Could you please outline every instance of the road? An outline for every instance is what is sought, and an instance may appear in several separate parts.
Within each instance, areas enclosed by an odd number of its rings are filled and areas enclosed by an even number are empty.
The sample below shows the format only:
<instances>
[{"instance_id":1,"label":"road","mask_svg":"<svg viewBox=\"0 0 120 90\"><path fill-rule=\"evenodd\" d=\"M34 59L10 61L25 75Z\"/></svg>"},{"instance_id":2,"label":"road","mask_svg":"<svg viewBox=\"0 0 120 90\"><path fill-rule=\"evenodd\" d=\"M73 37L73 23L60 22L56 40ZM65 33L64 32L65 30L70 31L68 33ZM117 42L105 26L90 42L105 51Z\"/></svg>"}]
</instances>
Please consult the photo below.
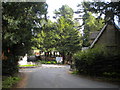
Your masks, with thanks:
<instances>
[{"instance_id":1,"label":"road","mask_svg":"<svg viewBox=\"0 0 120 90\"><path fill-rule=\"evenodd\" d=\"M25 78L28 78L21 83L23 83L25 84L21 87L24 88L116 88L120 87L118 85L114 85L109 83L92 80L84 77L82 77L78 75L74 75L70 73L69 72L69 67L68 65L64 66L66 65L44 65L41 67L33 68L21 69L20 72L24 73L27 77Z\"/></svg>"}]
</instances>

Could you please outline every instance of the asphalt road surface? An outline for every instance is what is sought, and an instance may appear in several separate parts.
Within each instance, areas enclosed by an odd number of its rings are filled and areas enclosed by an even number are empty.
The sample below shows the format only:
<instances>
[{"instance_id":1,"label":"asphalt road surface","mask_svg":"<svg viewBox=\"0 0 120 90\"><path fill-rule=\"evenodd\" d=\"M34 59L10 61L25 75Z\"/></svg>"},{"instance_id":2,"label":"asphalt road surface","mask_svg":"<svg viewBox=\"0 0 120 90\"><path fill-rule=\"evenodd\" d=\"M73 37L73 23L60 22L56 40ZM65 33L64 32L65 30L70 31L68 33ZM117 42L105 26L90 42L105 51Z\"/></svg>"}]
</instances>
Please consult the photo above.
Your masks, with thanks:
<instances>
[{"instance_id":1,"label":"asphalt road surface","mask_svg":"<svg viewBox=\"0 0 120 90\"><path fill-rule=\"evenodd\" d=\"M83 77L69 73L69 66L67 65L42 65L42 67L33 68L21 69L20 68L20 72L24 73L26 75L25 79L26 78L22 83L23 83L25 84L21 87L19 88L116 88L120 87L118 85L114 85L109 83L97 81L93 80Z\"/></svg>"}]
</instances>

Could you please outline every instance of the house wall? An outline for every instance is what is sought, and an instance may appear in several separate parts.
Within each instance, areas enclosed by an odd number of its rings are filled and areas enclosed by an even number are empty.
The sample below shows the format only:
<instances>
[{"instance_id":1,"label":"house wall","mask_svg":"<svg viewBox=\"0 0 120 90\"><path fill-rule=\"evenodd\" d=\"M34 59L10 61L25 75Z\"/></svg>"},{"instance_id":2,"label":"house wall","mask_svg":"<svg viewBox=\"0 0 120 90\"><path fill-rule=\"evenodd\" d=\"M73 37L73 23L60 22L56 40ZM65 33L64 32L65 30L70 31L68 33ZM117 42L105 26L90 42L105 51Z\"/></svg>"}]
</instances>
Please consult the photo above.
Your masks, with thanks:
<instances>
[{"instance_id":1,"label":"house wall","mask_svg":"<svg viewBox=\"0 0 120 90\"><path fill-rule=\"evenodd\" d=\"M113 51L117 52L120 52L120 31L117 30L114 25L108 25L102 34L99 38L94 47L101 46L102 46L102 45L107 47L108 50L110 50L110 52L115 52Z\"/></svg>"},{"instance_id":2,"label":"house wall","mask_svg":"<svg viewBox=\"0 0 120 90\"><path fill-rule=\"evenodd\" d=\"M99 33L101 31L92 31L94 32L90 32L89 39L89 43L92 44L92 43Z\"/></svg>"}]
</instances>

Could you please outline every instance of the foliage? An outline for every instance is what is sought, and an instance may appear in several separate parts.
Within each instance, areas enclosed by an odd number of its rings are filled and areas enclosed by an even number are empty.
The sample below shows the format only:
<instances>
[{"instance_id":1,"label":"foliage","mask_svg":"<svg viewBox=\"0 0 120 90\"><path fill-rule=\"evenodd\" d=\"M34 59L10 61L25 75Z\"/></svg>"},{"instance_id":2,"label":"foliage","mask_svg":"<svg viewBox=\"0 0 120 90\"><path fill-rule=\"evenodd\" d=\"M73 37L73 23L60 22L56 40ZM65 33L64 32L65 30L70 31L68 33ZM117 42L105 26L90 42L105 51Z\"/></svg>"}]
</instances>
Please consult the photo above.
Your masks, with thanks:
<instances>
[{"instance_id":1,"label":"foliage","mask_svg":"<svg viewBox=\"0 0 120 90\"><path fill-rule=\"evenodd\" d=\"M3 51L5 52L5 55L8 49L9 48L12 54L13 53L15 54L13 55L18 55L22 54L23 55L30 49L33 44L32 45L31 39L35 34L35 32L39 32L38 31L36 23L38 22L36 21L41 19L40 16L46 14L46 4L44 3L31 3L33 2L29 3L13 2L7 2L2 4L3 8L2 21L3 34L2 32Z\"/></svg>"},{"instance_id":2,"label":"foliage","mask_svg":"<svg viewBox=\"0 0 120 90\"><path fill-rule=\"evenodd\" d=\"M80 50L80 39L81 39L79 35L79 31L74 28L74 24L70 24L73 23L74 23L74 22L66 20L64 17L60 17L59 21L58 22L58 30L57 28L58 32L58 36L57 49L58 51L63 52L61 51L73 53L77 51L79 48Z\"/></svg>"},{"instance_id":3,"label":"foliage","mask_svg":"<svg viewBox=\"0 0 120 90\"><path fill-rule=\"evenodd\" d=\"M76 70L75 70L71 72L71 74L75 74L75 75L80 73Z\"/></svg>"},{"instance_id":4,"label":"foliage","mask_svg":"<svg viewBox=\"0 0 120 90\"><path fill-rule=\"evenodd\" d=\"M2 48L4 55L8 57L8 59L7 60L3 60L3 74L7 74L6 73L11 75L13 73L14 75L14 70L16 74L17 68L17 63L16 63L18 60L18 56L25 55L25 53L29 53L31 51L29 51L34 44L32 43L35 43L30 40L34 37L35 37L35 34L40 31L40 28L38 28L38 20L40 20L44 18L46 19L47 9L47 4L42 2L38 3L34 2L3 2L2 5L2 12L3 10L2 17L2 30L3 28L2 37Z\"/></svg>"},{"instance_id":5,"label":"foliage","mask_svg":"<svg viewBox=\"0 0 120 90\"><path fill-rule=\"evenodd\" d=\"M41 61L41 60L37 62L40 62L42 64L57 64L57 62L55 61L45 61L43 60Z\"/></svg>"},{"instance_id":6,"label":"foliage","mask_svg":"<svg viewBox=\"0 0 120 90\"><path fill-rule=\"evenodd\" d=\"M19 77L10 77L12 76L8 77L4 80L2 82L2 86L3 90L5 88L12 88L13 85L17 83L20 79Z\"/></svg>"},{"instance_id":7,"label":"foliage","mask_svg":"<svg viewBox=\"0 0 120 90\"><path fill-rule=\"evenodd\" d=\"M120 76L119 67L120 64L117 63L120 63L120 54L115 54L114 52L106 51L105 53L105 50L100 48L94 48L96 49L91 49L84 51L78 52L78 53L74 55L75 65L79 72L80 73L82 73L95 76L100 76L111 77L116 78ZM109 3L101 2L83 2L82 7L82 9L79 9L77 13L83 13L82 18L79 19L83 19L83 24L84 28L83 33L84 31L83 38L83 46L89 46L89 34L91 31L100 30L103 26L104 25L103 22L107 23L110 19L114 20L115 16L119 16L118 17L119 20L120 10L120 6L119 4L120 2L107 2ZM101 18L99 18L103 15L105 15L104 20ZM95 15L96 15L97 18L93 17L92 14ZM80 7L81 5L81 4L77 6Z\"/></svg>"},{"instance_id":8,"label":"foliage","mask_svg":"<svg viewBox=\"0 0 120 90\"><path fill-rule=\"evenodd\" d=\"M43 26L41 32L37 34L35 38L31 39L33 40L34 43L35 41L36 46L34 46L42 51L46 52L55 51L59 51L60 53L63 57L67 54L71 55L72 57L72 54L76 52L77 50L81 49L81 40L80 36L81 37L80 33L75 27L79 26L78 25L78 22L74 21L72 17L73 17L73 10L69 7L65 5L66 6L62 6L58 11L55 11L56 17L57 15L56 20L56 22L53 22L49 20L47 20L46 24Z\"/></svg>"},{"instance_id":9,"label":"foliage","mask_svg":"<svg viewBox=\"0 0 120 90\"><path fill-rule=\"evenodd\" d=\"M8 60L3 60L2 63L2 75L7 75L5 76L9 75L12 75L18 72L18 64L17 60L16 60L12 58Z\"/></svg>"},{"instance_id":10,"label":"foliage","mask_svg":"<svg viewBox=\"0 0 120 90\"><path fill-rule=\"evenodd\" d=\"M35 66L39 66L37 65L31 65L27 64L29 65L19 65L19 67L28 67Z\"/></svg>"},{"instance_id":11,"label":"foliage","mask_svg":"<svg viewBox=\"0 0 120 90\"><path fill-rule=\"evenodd\" d=\"M56 26L57 24L57 29L56 29L58 34L57 35L56 41L57 39L56 47L57 51L59 51L63 58L63 62L64 64L64 60L67 58L64 56L69 55L69 61L71 61L72 56L76 51L81 49L81 36L79 30L76 30L78 29L74 27L78 27L78 23L77 22L73 20L73 12L72 8L68 7L70 6L64 5L57 11L55 11L56 19L57 21Z\"/></svg>"},{"instance_id":12,"label":"foliage","mask_svg":"<svg viewBox=\"0 0 120 90\"><path fill-rule=\"evenodd\" d=\"M91 12L88 12L88 16L89 15L87 19L85 21L86 25L89 29L91 31L97 31L101 30L102 26L103 28L104 22L103 24L104 20L101 18L102 19L97 19L93 16Z\"/></svg>"},{"instance_id":13,"label":"foliage","mask_svg":"<svg viewBox=\"0 0 120 90\"><path fill-rule=\"evenodd\" d=\"M82 19L85 20L83 22L85 23L84 26L83 34L84 32L83 37L83 46L89 46L90 45L89 41L90 33L95 31L99 31L103 28L104 24L103 22L105 21L101 18L102 19L97 19L93 16L91 12L87 12L89 13L85 13L88 14L88 18L87 16L86 19ZM84 16L83 15L83 17L84 17Z\"/></svg>"},{"instance_id":14,"label":"foliage","mask_svg":"<svg viewBox=\"0 0 120 90\"><path fill-rule=\"evenodd\" d=\"M65 18L73 18L73 12L72 8L71 8L67 5L62 5L61 9L60 7L58 11L56 10L53 12L57 15L53 18L55 18L63 16Z\"/></svg>"},{"instance_id":15,"label":"foliage","mask_svg":"<svg viewBox=\"0 0 120 90\"><path fill-rule=\"evenodd\" d=\"M105 18L103 18L107 21L110 19L114 20L114 17L117 16L118 16L119 21L120 19L120 1L118 2L84 2L85 5L88 11L90 11L94 13L99 13L99 17L98 18L102 16L103 15L105 15Z\"/></svg>"},{"instance_id":16,"label":"foliage","mask_svg":"<svg viewBox=\"0 0 120 90\"><path fill-rule=\"evenodd\" d=\"M120 69L119 67L120 63L119 65L120 61L120 55L118 54L112 54L114 53L110 54L106 52L104 48L103 49L97 48L93 49L90 49L85 51L79 52L78 53L74 55L75 65L77 69L79 72L80 73L86 74L94 76L100 76L111 77L116 78L120 76L120 74L118 73L120 73L119 69Z\"/></svg>"},{"instance_id":17,"label":"foliage","mask_svg":"<svg viewBox=\"0 0 120 90\"><path fill-rule=\"evenodd\" d=\"M55 24L49 20L48 20L44 26L43 27L41 31L37 34L35 38L32 39L32 40L35 44L34 48L35 46L36 48L42 50L40 51L45 51L45 52L53 50L55 46L56 40L55 41L56 35L57 34L54 28L55 26Z\"/></svg>"},{"instance_id":18,"label":"foliage","mask_svg":"<svg viewBox=\"0 0 120 90\"><path fill-rule=\"evenodd\" d=\"M100 30L100 28L102 28L104 24L103 23L103 22L107 23L110 20L116 21L118 20L117 24L120 20L120 2L97 2L94 0L93 1L95 2L83 2L83 3L78 5L79 8L76 13L80 14L84 14L80 16L83 16L79 18L83 20L84 29L83 32L84 32L83 37L83 46L86 47L90 45L89 40L89 34L91 31ZM89 15L91 14L88 13L91 13L95 15L96 17L97 18L92 18L94 17Z\"/></svg>"},{"instance_id":19,"label":"foliage","mask_svg":"<svg viewBox=\"0 0 120 90\"><path fill-rule=\"evenodd\" d=\"M83 42L83 47L86 47L90 45L89 40L90 32L98 31L101 30L104 25L104 19L100 18L97 18L98 14L99 13L94 14L94 17L92 12L88 10L88 6L87 6L89 2L83 2L83 3L78 5L79 9L80 8L77 12L79 12L76 14L80 14L80 19L84 20L83 21L82 27L83 26L84 27L83 32L83 38L82 36ZM82 6L82 10L81 8ZM81 15L82 14L84 15Z\"/></svg>"}]
</instances>

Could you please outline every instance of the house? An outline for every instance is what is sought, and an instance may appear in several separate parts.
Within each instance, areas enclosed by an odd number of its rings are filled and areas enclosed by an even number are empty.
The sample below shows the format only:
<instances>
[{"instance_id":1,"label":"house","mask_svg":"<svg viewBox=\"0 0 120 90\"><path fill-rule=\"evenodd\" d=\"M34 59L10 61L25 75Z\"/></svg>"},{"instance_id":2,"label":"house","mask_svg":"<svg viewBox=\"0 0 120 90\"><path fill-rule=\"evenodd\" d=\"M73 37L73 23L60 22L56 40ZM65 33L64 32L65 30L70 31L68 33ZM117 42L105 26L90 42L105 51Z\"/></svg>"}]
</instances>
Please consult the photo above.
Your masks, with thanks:
<instances>
[{"instance_id":1,"label":"house","mask_svg":"<svg viewBox=\"0 0 120 90\"><path fill-rule=\"evenodd\" d=\"M92 44L92 43L99 33L101 31L92 31L94 32L90 32L89 39L89 43Z\"/></svg>"},{"instance_id":2,"label":"house","mask_svg":"<svg viewBox=\"0 0 120 90\"><path fill-rule=\"evenodd\" d=\"M90 48L94 48L98 46L104 46L109 50L112 52L113 51L120 52L120 27L117 26L114 22L110 20L101 30L96 36L95 38L91 43Z\"/></svg>"}]
</instances>

